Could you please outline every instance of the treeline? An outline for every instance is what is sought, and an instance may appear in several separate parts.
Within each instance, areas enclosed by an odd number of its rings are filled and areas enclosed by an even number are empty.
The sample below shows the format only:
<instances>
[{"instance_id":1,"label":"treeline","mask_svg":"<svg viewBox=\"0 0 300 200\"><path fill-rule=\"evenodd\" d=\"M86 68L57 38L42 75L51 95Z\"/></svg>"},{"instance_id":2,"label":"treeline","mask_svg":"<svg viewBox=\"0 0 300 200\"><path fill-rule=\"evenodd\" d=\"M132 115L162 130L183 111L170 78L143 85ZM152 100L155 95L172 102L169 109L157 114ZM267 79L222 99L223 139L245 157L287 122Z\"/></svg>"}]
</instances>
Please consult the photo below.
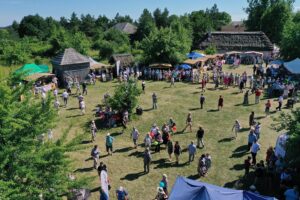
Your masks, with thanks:
<instances>
[{"instance_id":1,"label":"treeline","mask_svg":"<svg viewBox=\"0 0 300 200\"><path fill-rule=\"evenodd\" d=\"M280 47L280 52L282 57L289 60L296 58L300 56L300 48L298 44L300 43L300 12L293 13L293 8L294 0L248 0L248 6L245 10L248 15L248 18L245 22L247 29L251 31L261 31L265 32L272 42L276 44Z\"/></svg>"},{"instance_id":2,"label":"treeline","mask_svg":"<svg viewBox=\"0 0 300 200\"><path fill-rule=\"evenodd\" d=\"M41 58L50 58L67 47L72 47L84 54L96 53L96 59L105 60L115 53L130 53L134 54L140 63L163 62L176 63L183 59L184 55L189 51L196 48L202 37L209 31L219 30L222 26L231 22L231 17L228 13L219 11L216 4L212 8L204 10L196 11L181 16L175 15L170 15L166 8L163 10L157 9L152 13L146 8L136 22L128 15L122 16L117 14L112 20L103 15L96 17L89 14L78 16L74 13L69 18L61 17L60 20L56 20L51 17L44 18L38 15L33 15L25 16L19 23L15 22L8 28L0 30L0 57L1 61L8 65L21 64L30 61L39 62ZM131 36L112 28L116 23L128 22L137 26L137 31L135 35Z\"/></svg>"}]
</instances>

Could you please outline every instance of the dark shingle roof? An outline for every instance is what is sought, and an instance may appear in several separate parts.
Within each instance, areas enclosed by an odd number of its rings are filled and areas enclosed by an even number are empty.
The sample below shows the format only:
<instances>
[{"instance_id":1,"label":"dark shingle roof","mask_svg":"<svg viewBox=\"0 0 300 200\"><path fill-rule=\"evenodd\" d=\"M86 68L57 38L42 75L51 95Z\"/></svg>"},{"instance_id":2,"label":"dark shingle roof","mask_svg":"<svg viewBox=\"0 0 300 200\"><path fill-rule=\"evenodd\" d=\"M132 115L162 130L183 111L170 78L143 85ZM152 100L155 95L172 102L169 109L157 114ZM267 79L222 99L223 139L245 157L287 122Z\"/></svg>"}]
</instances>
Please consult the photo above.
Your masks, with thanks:
<instances>
[{"instance_id":1,"label":"dark shingle roof","mask_svg":"<svg viewBox=\"0 0 300 200\"><path fill-rule=\"evenodd\" d=\"M113 26L113 28L114 28L127 34L135 34L137 30L137 27L130 23L126 23L126 22L124 23L119 23Z\"/></svg>"},{"instance_id":2,"label":"dark shingle roof","mask_svg":"<svg viewBox=\"0 0 300 200\"><path fill-rule=\"evenodd\" d=\"M134 64L134 57L130 54L113 54L110 60L111 65L112 64L118 62L116 61L120 61L120 65L123 66L132 66L130 65Z\"/></svg>"},{"instance_id":3,"label":"dark shingle roof","mask_svg":"<svg viewBox=\"0 0 300 200\"><path fill-rule=\"evenodd\" d=\"M58 65L69 65L73 64L88 63L90 62L88 58L86 56L82 55L76 51L76 50L72 48L67 48L69 49L65 49L64 52L63 52L52 59L52 63Z\"/></svg>"},{"instance_id":4,"label":"dark shingle roof","mask_svg":"<svg viewBox=\"0 0 300 200\"><path fill-rule=\"evenodd\" d=\"M273 49L273 45L267 36L262 32L211 32L213 33L208 33L204 39L200 42L199 47L200 49L204 49L208 47L210 45L215 45L217 49L217 50L230 51L234 50L237 51L272 51Z\"/></svg>"}]
</instances>

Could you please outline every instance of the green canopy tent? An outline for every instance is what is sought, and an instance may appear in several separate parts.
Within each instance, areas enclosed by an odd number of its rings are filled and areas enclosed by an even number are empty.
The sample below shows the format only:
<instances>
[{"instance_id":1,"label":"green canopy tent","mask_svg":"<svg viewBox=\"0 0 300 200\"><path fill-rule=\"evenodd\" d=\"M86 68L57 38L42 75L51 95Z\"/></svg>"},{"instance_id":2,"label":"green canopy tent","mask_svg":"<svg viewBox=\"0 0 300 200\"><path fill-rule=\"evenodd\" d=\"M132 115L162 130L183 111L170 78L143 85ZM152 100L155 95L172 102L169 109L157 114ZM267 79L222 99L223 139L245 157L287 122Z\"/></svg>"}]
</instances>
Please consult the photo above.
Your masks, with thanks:
<instances>
[{"instance_id":1,"label":"green canopy tent","mask_svg":"<svg viewBox=\"0 0 300 200\"><path fill-rule=\"evenodd\" d=\"M27 64L25 64L25 65L15 71L14 73L19 74L25 74L23 75L28 76L38 73L48 73L49 71L49 67L46 65Z\"/></svg>"}]
</instances>

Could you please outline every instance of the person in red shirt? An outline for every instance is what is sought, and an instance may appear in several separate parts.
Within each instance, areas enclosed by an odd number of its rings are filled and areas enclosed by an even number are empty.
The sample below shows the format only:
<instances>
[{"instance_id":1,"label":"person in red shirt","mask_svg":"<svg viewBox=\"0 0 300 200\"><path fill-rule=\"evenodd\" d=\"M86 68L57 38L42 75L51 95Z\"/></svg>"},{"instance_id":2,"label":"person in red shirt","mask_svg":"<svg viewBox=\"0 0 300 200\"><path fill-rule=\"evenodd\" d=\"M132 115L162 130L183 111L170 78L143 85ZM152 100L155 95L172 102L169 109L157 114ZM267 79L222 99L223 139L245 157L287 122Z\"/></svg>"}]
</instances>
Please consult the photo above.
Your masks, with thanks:
<instances>
[{"instance_id":1,"label":"person in red shirt","mask_svg":"<svg viewBox=\"0 0 300 200\"><path fill-rule=\"evenodd\" d=\"M260 101L260 97L262 93L263 92L259 89L258 88L255 92L255 104L258 104Z\"/></svg>"},{"instance_id":2,"label":"person in red shirt","mask_svg":"<svg viewBox=\"0 0 300 200\"><path fill-rule=\"evenodd\" d=\"M270 112L271 104L270 100L269 99L265 105L265 110L266 116L268 116Z\"/></svg>"},{"instance_id":3,"label":"person in red shirt","mask_svg":"<svg viewBox=\"0 0 300 200\"><path fill-rule=\"evenodd\" d=\"M204 76L201 82L202 88L202 92L205 92L206 83L206 79L205 81Z\"/></svg>"}]
</instances>

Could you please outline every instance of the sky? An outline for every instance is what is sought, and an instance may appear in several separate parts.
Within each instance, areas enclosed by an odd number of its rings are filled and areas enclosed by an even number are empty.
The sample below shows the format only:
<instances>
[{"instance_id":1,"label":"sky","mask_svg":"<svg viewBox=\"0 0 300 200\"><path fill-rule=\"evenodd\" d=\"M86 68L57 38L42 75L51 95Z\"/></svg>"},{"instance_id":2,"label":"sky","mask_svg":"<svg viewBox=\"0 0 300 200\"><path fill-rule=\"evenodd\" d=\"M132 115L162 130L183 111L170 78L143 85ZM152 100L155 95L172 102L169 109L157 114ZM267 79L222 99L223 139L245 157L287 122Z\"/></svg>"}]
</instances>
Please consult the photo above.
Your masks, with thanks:
<instances>
[{"instance_id":1,"label":"sky","mask_svg":"<svg viewBox=\"0 0 300 200\"><path fill-rule=\"evenodd\" d=\"M69 18L74 11L79 16L82 14L90 14L96 17L100 15L105 15L110 18L112 18L118 13L121 15L130 15L134 20L138 19L144 8L152 11L158 8L162 9L167 8L171 14L181 15L187 13L198 10L205 10L206 8L210 8L216 3L220 11L227 11L232 17L232 21L238 21L247 18L243 8L247 7L247 0L0 0L0 27L11 25L14 20L20 21L24 16L38 14L44 17L50 16L58 20L62 16ZM294 6L296 10L300 10L300 0L296 0Z\"/></svg>"}]
</instances>

